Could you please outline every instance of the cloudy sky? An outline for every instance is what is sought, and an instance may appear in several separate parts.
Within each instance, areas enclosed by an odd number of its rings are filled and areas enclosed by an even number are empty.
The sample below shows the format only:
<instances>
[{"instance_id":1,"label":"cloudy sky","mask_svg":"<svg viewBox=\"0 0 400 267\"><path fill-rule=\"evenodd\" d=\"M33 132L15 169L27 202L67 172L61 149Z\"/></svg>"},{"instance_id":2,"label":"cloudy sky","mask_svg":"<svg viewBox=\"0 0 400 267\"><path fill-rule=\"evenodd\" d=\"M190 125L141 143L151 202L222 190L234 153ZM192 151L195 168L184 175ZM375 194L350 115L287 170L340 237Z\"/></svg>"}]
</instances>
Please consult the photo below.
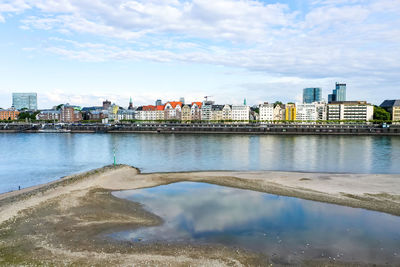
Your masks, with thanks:
<instances>
[{"instance_id":1,"label":"cloudy sky","mask_svg":"<svg viewBox=\"0 0 400 267\"><path fill-rule=\"evenodd\" d=\"M152 104L156 99L173 100L183 96L187 101L202 100L205 95L210 95L217 103L241 103L245 97L250 105L266 101L300 101L303 87L322 87L325 99L336 81L347 83L349 100L366 100L378 104L384 99L400 98L400 0L284 0L280 1L264 0L36 0L0 0L0 107L11 107L11 92L38 92L39 108L46 108L56 104L68 102L79 105L98 105L106 98L126 107L131 95L135 105Z\"/></svg>"}]
</instances>

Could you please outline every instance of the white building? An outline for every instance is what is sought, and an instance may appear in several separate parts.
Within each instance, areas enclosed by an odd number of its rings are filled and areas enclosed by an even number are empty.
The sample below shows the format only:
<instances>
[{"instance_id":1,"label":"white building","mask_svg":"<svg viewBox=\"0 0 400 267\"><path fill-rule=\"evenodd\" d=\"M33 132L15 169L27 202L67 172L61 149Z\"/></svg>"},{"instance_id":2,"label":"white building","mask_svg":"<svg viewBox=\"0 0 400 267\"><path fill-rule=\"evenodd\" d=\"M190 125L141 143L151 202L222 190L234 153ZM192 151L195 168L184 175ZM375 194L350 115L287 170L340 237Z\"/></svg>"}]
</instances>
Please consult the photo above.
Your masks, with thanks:
<instances>
[{"instance_id":1,"label":"white building","mask_svg":"<svg viewBox=\"0 0 400 267\"><path fill-rule=\"evenodd\" d=\"M204 101L201 108L201 120L210 121L212 118L212 105L215 103L211 101Z\"/></svg>"},{"instance_id":2,"label":"white building","mask_svg":"<svg viewBox=\"0 0 400 267\"><path fill-rule=\"evenodd\" d=\"M316 121L318 117L318 115L316 105L315 103L308 104L304 103L296 103L296 120L301 121Z\"/></svg>"},{"instance_id":3,"label":"white building","mask_svg":"<svg viewBox=\"0 0 400 267\"><path fill-rule=\"evenodd\" d=\"M365 101L345 101L341 102L333 102L327 105L327 120L346 120L365 121L369 121L373 119L373 115L374 107L370 104Z\"/></svg>"},{"instance_id":4,"label":"white building","mask_svg":"<svg viewBox=\"0 0 400 267\"><path fill-rule=\"evenodd\" d=\"M324 121L328 120L327 119L327 103L325 102L315 102L316 106L317 114L317 120Z\"/></svg>"},{"instance_id":5,"label":"white building","mask_svg":"<svg viewBox=\"0 0 400 267\"><path fill-rule=\"evenodd\" d=\"M259 105L259 120L262 121L273 121L274 119L274 105L272 104L265 103Z\"/></svg>"},{"instance_id":6,"label":"white building","mask_svg":"<svg viewBox=\"0 0 400 267\"><path fill-rule=\"evenodd\" d=\"M232 105L232 120L235 121L239 121L248 122L250 118L250 107L245 105Z\"/></svg>"}]
</instances>

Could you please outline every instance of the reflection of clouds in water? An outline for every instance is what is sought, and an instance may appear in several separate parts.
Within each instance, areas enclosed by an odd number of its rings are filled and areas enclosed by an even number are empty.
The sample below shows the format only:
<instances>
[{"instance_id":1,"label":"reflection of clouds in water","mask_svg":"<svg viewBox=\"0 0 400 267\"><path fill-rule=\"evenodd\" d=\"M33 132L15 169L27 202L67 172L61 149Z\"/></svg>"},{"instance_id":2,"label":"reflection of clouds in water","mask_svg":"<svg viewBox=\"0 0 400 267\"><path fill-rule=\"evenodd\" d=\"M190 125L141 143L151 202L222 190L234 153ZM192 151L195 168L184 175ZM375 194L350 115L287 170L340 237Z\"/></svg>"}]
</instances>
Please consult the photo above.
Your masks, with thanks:
<instances>
[{"instance_id":1,"label":"reflection of clouds in water","mask_svg":"<svg viewBox=\"0 0 400 267\"><path fill-rule=\"evenodd\" d=\"M274 251L283 255L304 250L308 257L319 257L322 253L334 257L340 254L342 259L352 260L354 258L373 262L382 259L392 261L400 240L400 221L399 217L363 210L287 197L283 197L252 191L199 183L185 182L145 189L120 192L115 192L114 195L143 203L146 209L162 217L165 221L162 226L145 228L122 234L122 239L129 239L142 238L146 241L156 240L210 242L232 245L238 245L246 248L269 252Z\"/></svg>"}]
</instances>

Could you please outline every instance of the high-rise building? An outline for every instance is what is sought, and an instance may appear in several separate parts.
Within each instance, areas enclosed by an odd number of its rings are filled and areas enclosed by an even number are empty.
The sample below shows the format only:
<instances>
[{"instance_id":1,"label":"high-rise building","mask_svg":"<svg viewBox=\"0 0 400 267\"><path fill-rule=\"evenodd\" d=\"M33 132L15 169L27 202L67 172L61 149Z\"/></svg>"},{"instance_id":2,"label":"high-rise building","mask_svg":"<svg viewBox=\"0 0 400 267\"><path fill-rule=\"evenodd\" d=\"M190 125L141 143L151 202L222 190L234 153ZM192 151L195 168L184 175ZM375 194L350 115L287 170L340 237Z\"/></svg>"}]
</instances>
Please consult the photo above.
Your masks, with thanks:
<instances>
[{"instance_id":1,"label":"high-rise building","mask_svg":"<svg viewBox=\"0 0 400 267\"><path fill-rule=\"evenodd\" d=\"M336 83L335 88L333 91L333 93L328 95L328 103L336 102L337 101L341 102L346 101L346 84L342 83Z\"/></svg>"},{"instance_id":2,"label":"high-rise building","mask_svg":"<svg viewBox=\"0 0 400 267\"><path fill-rule=\"evenodd\" d=\"M184 106L185 102L185 98L184 97L180 97L179 103L180 101Z\"/></svg>"},{"instance_id":3,"label":"high-rise building","mask_svg":"<svg viewBox=\"0 0 400 267\"><path fill-rule=\"evenodd\" d=\"M15 109L19 110L24 109L33 110L37 110L37 93L13 93L12 96L12 105Z\"/></svg>"},{"instance_id":4,"label":"high-rise building","mask_svg":"<svg viewBox=\"0 0 400 267\"><path fill-rule=\"evenodd\" d=\"M162 100L158 99L157 101L156 99L155 106L161 106L162 104Z\"/></svg>"},{"instance_id":5,"label":"high-rise building","mask_svg":"<svg viewBox=\"0 0 400 267\"><path fill-rule=\"evenodd\" d=\"M322 89L320 88L304 88L303 91L303 103L305 104L309 104L315 102L320 102L322 97Z\"/></svg>"}]
</instances>

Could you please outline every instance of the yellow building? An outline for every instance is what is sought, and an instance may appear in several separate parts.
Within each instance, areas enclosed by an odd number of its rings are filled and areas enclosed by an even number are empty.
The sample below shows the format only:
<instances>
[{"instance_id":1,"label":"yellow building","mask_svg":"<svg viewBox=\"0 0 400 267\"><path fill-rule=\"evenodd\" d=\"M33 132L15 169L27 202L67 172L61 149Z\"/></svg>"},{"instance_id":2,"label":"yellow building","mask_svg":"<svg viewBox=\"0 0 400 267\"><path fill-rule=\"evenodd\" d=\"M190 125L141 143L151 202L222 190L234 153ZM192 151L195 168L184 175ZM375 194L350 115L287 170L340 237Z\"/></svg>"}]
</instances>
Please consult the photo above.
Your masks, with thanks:
<instances>
[{"instance_id":1,"label":"yellow building","mask_svg":"<svg viewBox=\"0 0 400 267\"><path fill-rule=\"evenodd\" d=\"M295 104L286 104L285 113L285 120L290 121L295 121L296 119L296 108Z\"/></svg>"},{"instance_id":2,"label":"yellow building","mask_svg":"<svg viewBox=\"0 0 400 267\"><path fill-rule=\"evenodd\" d=\"M0 120L16 120L18 118L19 112L17 110L13 109L8 109L6 110L0 109Z\"/></svg>"},{"instance_id":3,"label":"yellow building","mask_svg":"<svg viewBox=\"0 0 400 267\"><path fill-rule=\"evenodd\" d=\"M399 122L400 122L400 106L395 106L394 108L393 106L392 117L392 121Z\"/></svg>"}]
</instances>

